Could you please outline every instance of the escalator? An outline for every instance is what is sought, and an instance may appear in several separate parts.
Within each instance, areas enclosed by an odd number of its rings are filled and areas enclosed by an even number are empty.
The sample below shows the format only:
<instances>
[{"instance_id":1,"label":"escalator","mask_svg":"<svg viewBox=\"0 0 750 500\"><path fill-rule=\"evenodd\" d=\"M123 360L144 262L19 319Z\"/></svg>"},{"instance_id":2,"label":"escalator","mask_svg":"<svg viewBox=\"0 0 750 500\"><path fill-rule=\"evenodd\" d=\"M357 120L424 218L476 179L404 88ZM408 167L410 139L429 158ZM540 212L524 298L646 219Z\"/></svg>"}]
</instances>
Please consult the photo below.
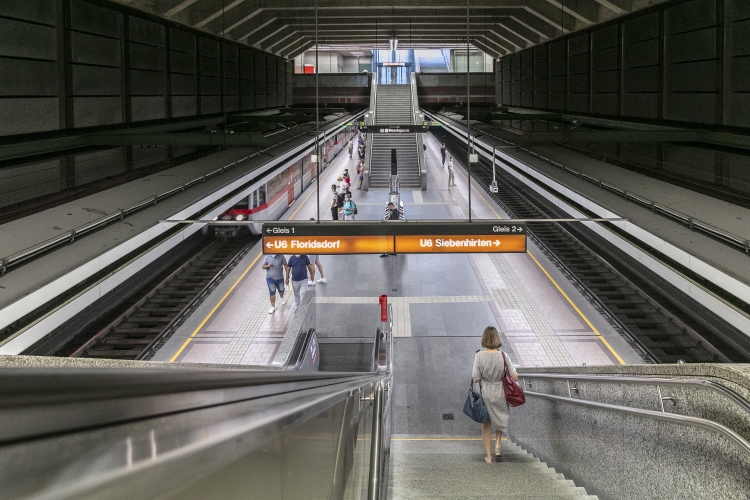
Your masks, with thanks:
<instances>
[{"instance_id":1,"label":"escalator","mask_svg":"<svg viewBox=\"0 0 750 500\"><path fill-rule=\"evenodd\" d=\"M397 387L404 394L393 396L394 346L391 325L386 331L377 330L369 350L363 347L329 366L364 366L362 352L368 351L369 370L357 372L316 371L315 359L325 357L327 348L319 350L314 329L306 329L296 340L288 361L281 369L260 371L237 366L171 364L104 360L55 359L55 367L34 367L34 357L5 357L0 362L0 498L28 499L207 499L300 499L597 498L750 498L750 369L744 365L656 365L526 368L517 370L528 399L525 405L511 409L510 440L502 444L503 455L488 465L481 460L479 437L396 435L391 439L396 399L406 400L407 387Z\"/></svg>"},{"instance_id":2,"label":"escalator","mask_svg":"<svg viewBox=\"0 0 750 500\"><path fill-rule=\"evenodd\" d=\"M3 383L0 387L0 498L161 498L379 498L389 441L392 368L392 336L378 329L367 353L367 371L335 372L305 371L319 354L314 329L310 329L296 341L289 363L280 370L255 370L242 367L110 361L108 367L85 368L86 361L101 367L105 362L98 360L58 360L60 367L32 367L35 358L9 358L0 371ZM340 355L342 366L364 367L363 361Z\"/></svg>"}]
</instances>

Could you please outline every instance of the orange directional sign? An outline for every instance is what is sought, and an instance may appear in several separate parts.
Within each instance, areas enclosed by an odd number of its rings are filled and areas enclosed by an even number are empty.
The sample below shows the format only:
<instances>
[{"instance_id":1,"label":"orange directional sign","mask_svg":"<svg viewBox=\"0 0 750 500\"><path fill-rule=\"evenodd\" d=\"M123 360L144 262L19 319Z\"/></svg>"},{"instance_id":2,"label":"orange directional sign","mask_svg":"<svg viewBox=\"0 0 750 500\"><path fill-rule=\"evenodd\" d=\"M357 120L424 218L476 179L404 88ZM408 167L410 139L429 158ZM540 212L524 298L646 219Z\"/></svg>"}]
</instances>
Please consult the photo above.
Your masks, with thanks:
<instances>
[{"instance_id":1,"label":"orange directional sign","mask_svg":"<svg viewBox=\"0 0 750 500\"><path fill-rule=\"evenodd\" d=\"M263 239L264 253L269 254L305 254L309 255L322 254L374 254L393 253L394 243L394 236L333 236L329 237L321 236L270 236Z\"/></svg>"},{"instance_id":2,"label":"orange directional sign","mask_svg":"<svg viewBox=\"0 0 750 500\"><path fill-rule=\"evenodd\" d=\"M460 223L448 221L358 221L320 222L314 223L285 221L264 224L262 229L263 237L263 251L267 254L373 254L396 253L517 253L526 251L526 229L524 224L484 221L477 223Z\"/></svg>"},{"instance_id":3,"label":"orange directional sign","mask_svg":"<svg viewBox=\"0 0 750 500\"><path fill-rule=\"evenodd\" d=\"M497 253L526 252L526 237L524 233L519 235L396 235L395 248L396 253Z\"/></svg>"}]
</instances>

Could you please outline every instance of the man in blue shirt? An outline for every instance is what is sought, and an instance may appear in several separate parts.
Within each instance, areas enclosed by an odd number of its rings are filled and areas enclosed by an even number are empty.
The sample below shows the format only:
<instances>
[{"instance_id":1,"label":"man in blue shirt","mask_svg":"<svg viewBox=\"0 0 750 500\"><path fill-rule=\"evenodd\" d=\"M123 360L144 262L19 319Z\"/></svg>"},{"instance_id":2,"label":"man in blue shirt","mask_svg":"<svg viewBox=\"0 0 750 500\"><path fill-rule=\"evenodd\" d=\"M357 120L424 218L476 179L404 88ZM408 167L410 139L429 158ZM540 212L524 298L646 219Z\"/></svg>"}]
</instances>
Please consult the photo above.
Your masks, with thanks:
<instances>
[{"instance_id":1,"label":"man in blue shirt","mask_svg":"<svg viewBox=\"0 0 750 500\"><path fill-rule=\"evenodd\" d=\"M345 194L345 199L343 207L344 220L355 220L355 214L357 213L357 209L356 205L352 199L350 194Z\"/></svg>"},{"instance_id":2,"label":"man in blue shirt","mask_svg":"<svg viewBox=\"0 0 750 500\"><path fill-rule=\"evenodd\" d=\"M307 255L293 255L289 260L286 269L286 283L289 284L290 272L291 274L293 291L294 293L296 307L298 307L300 302L300 291L302 286L308 279L308 271L313 274L314 268Z\"/></svg>"},{"instance_id":3,"label":"man in blue shirt","mask_svg":"<svg viewBox=\"0 0 750 500\"><path fill-rule=\"evenodd\" d=\"M284 271L286 268L288 276L288 270L286 258L280 254L275 255L267 255L264 260L262 267L267 273L266 280L270 295L271 307L268 314L273 314L276 309L275 303L276 299L276 291L278 290L282 305L287 301L284 295Z\"/></svg>"}]
</instances>

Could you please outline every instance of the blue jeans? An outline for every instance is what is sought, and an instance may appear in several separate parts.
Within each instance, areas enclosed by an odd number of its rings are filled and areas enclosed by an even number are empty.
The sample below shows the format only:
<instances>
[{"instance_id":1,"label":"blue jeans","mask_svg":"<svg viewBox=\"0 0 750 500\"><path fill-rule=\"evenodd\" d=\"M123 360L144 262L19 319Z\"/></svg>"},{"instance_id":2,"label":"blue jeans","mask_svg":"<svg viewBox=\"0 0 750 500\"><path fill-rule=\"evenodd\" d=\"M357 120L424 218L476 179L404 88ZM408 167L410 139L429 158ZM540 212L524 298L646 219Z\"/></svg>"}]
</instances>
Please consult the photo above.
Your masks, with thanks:
<instances>
[{"instance_id":1,"label":"blue jeans","mask_svg":"<svg viewBox=\"0 0 750 500\"><path fill-rule=\"evenodd\" d=\"M284 293L284 278L276 280L266 276L266 280L270 295L272 296L276 294L277 289L279 293L282 294Z\"/></svg>"}]
</instances>

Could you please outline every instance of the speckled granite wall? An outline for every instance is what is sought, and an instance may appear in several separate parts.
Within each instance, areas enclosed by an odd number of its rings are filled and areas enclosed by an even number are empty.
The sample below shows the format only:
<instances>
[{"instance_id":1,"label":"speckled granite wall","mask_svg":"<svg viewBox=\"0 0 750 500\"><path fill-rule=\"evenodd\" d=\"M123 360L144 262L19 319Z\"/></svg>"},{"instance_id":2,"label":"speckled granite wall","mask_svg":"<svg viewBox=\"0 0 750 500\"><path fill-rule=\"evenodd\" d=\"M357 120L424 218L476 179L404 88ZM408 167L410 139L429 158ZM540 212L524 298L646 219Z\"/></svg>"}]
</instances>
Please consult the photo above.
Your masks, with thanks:
<instances>
[{"instance_id":1,"label":"speckled granite wall","mask_svg":"<svg viewBox=\"0 0 750 500\"><path fill-rule=\"evenodd\" d=\"M689 498L750 498L750 455L732 441L713 431L658 420L529 396L526 405L511 409L510 433L513 440L602 499ZM641 365L639 366L549 368L519 369L519 375L532 373L697 378L719 381L747 399L750 394L750 365ZM662 387L662 396L676 397L676 405L666 400L664 411L707 419L721 423L750 440L750 415L729 399L708 389ZM572 381L573 398L657 411L661 410L657 390L650 385ZM569 397L567 381L531 380L530 391Z\"/></svg>"}]
</instances>

